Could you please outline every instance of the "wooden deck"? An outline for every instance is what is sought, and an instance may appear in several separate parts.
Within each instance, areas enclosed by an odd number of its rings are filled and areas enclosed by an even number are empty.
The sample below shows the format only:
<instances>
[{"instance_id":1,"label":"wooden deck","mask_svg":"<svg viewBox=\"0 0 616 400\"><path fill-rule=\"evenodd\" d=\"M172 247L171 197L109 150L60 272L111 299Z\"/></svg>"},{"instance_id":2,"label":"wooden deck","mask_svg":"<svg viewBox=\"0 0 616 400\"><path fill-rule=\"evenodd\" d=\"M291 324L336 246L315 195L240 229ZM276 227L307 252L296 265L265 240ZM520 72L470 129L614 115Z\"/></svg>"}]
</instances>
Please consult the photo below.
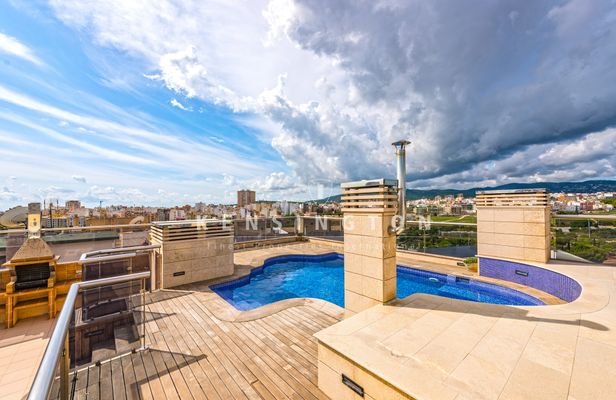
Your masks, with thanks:
<instances>
[{"instance_id":1,"label":"wooden deck","mask_svg":"<svg viewBox=\"0 0 616 400\"><path fill-rule=\"evenodd\" d=\"M151 345L149 350L117 357L99 366L93 366L78 371L75 392L75 399L324 399L328 398L317 388L317 347L314 333L337 322L334 316L310 306L295 306L265 317L246 322L229 322L218 319L212 311L216 307L221 307L221 299L204 287L202 291L162 291L153 294L147 307L146 342Z\"/></svg>"}]
</instances>

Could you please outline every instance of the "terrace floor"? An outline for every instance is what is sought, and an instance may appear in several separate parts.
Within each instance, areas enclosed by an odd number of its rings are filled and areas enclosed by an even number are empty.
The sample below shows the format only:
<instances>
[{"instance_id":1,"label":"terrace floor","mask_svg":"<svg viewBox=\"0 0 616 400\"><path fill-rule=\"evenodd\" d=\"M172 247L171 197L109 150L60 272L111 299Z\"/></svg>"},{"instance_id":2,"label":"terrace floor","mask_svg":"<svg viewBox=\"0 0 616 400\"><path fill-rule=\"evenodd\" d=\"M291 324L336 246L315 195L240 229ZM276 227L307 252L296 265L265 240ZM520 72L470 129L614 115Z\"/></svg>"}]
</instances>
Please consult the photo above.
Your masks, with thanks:
<instances>
[{"instance_id":1,"label":"terrace floor","mask_svg":"<svg viewBox=\"0 0 616 400\"><path fill-rule=\"evenodd\" d=\"M317 386L317 343L314 334L340 321L343 315L343 309L327 302L311 299L289 299L250 311L240 312L207 288L213 281L187 285L175 290L165 290L152 294L147 309L147 340L150 350L118 357L101 365L80 370L77 375L76 398L81 399L160 399L245 399L327 399ZM321 244L296 243L272 247L240 251L235 254L236 271L234 275L217 281L230 280L248 273L253 268L261 265L265 259L282 254L322 254L341 250ZM421 267L442 272L474 275L465 269L437 264L421 263ZM413 264L402 255L399 259L399 264Z\"/></svg>"},{"instance_id":2,"label":"terrace floor","mask_svg":"<svg viewBox=\"0 0 616 400\"><path fill-rule=\"evenodd\" d=\"M80 370L77 375L75 399L309 399L328 399L317 387L317 345L313 333L338 322L339 315L306 305L298 305L265 317L243 322L226 321L217 318L211 304L213 293L199 290L198 286L193 285L193 291L167 290L153 294L147 312L147 343L151 346L148 350L118 357L100 365Z\"/></svg>"},{"instance_id":3,"label":"terrace floor","mask_svg":"<svg viewBox=\"0 0 616 400\"><path fill-rule=\"evenodd\" d=\"M54 320L49 320L45 317L21 320L14 328L8 329L4 328L4 323L0 324L0 389L0 400L20 399L29 390L54 326Z\"/></svg>"},{"instance_id":4,"label":"terrace floor","mask_svg":"<svg viewBox=\"0 0 616 400\"><path fill-rule=\"evenodd\" d=\"M207 287L215 281L192 284L172 290L162 290L150 295L146 310L146 332L149 349L135 354L121 355L103 363L79 370L75 384L75 399L287 399L327 399L317 386L317 341L314 334L337 323L342 319L343 309L325 301L305 299L291 299L265 306L253 311L239 312ZM235 275L218 281L228 280L244 275L270 257L282 254L320 254L336 251L342 252L339 244L330 246L311 243L297 243L274 247L237 251L235 255ZM475 275L462 268L422 262L414 263L409 256L399 254L398 264L418 265L422 268L461 275ZM535 321L524 323L524 318L515 316L515 320L526 326L535 325ZM544 300L551 304L560 302L546 294ZM472 367L468 372L481 382L482 376L474 373ZM558 315L561 308L569 305L557 305L554 311ZM571 324L565 322L566 334L570 333ZM548 331L549 335L559 335L558 331ZM408 308L411 303L405 302L402 306ZM541 297L545 294L528 292Z\"/></svg>"},{"instance_id":5,"label":"terrace floor","mask_svg":"<svg viewBox=\"0 0 616 400\"><path fill-rule=\"evenodd\" d=\"M149 296L146 314L146 330L148 350L117 357L98 366L94 365L78 371L75 387L75 399L325 399L329 399L317 387L317 343L313 334L337 322L342 318L343 310L337 306L319 300L289 300L276 305L262 307L258 312L239 312L207 287L213 282L203 282L184 286L175 290L161 290ZM278 248L238 252L236 256L236 277L251 269L246 264L271 254L305 253L309 251L305 246L285 246ZM331 248L315 248L311 253L331 252Z\"/></svg>"}]
</instances>

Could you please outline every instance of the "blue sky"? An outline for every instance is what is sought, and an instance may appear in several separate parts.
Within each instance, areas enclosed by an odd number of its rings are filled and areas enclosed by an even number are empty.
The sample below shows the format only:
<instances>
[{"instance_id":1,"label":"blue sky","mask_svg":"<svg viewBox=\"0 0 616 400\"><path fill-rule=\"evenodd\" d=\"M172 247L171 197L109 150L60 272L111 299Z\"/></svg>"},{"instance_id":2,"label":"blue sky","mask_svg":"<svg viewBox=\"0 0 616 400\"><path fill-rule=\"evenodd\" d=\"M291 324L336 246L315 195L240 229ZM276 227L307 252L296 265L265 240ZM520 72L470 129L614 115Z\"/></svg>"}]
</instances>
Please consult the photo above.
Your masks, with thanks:
<instances>
[{"instance_id":1,"label":"blue sky","mask_svg":"<svg viewBox=\"0 0 616 400\"><path fill-rule=\"evenodd\" d=\"M13 0L3 4L0 27L0 209L32 201L80 199L89 204L177 205L198 202L233 202L235 190L246 187L257 190L259 198L311 199L333 193L343 180L394 176L392 141L407 137L414 142L409 149L409 187L469 187L528 181L580 180L615 177L616 115L616 82L616 41L611 26L616 18L615 5L609 1L574 0L525 2L476 0L465 8L455 1L291 1L127 1L86 2L73 0L27 1Z\"/></svg>"},{"instance_id":2,"label":"blue sky","mask_svg":"<svg viewBox=\"0 0 616 400\"><path fill-rule=\"evenodd\" d=\"M193 101L170 91L161 83L144 77L144 66L134 59L128 59L116 51L88 43L55 18L45 4L34 10L6 7L0 17L1 34L8 40L27 48L27 53L0 52L0 129L3 139L1 169L5 196L0 203L0 208L14 205L20 201L78 197L91 204L100 201L126 201L132 204L181 204L199 201L232 201L235 187L224 183L264 176L285 166L277 152L263 140L259 131L239 121L250 116L232 112L228 108L197 100ZM116 60L120 69L109 75L105 69L114 67Z\"/></svg>"}]
</instances>

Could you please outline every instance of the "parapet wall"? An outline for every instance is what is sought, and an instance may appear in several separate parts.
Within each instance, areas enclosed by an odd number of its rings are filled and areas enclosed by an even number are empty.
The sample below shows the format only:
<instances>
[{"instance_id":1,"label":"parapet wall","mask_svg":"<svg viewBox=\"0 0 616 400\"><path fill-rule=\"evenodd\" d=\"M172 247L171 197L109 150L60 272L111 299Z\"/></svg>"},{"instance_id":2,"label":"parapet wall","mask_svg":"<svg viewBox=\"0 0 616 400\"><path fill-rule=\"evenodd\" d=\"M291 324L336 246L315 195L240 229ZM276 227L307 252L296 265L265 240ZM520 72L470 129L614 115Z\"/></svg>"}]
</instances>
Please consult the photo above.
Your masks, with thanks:
<instances>
[{"instance_id":1,"label":"parapet wall","mask_svg":"<svg viewBox=\"0 0 616 400\"><path fill-rule=\"evenodd\" d=\"M538 289L553 295L565 301L570 302L578 298L582 289L580 284L573 279L565 275L540 267L513 261L483 257L479 257L479 271L481 276L499 279L517 283Z\"/></svg>"}]
</instances>

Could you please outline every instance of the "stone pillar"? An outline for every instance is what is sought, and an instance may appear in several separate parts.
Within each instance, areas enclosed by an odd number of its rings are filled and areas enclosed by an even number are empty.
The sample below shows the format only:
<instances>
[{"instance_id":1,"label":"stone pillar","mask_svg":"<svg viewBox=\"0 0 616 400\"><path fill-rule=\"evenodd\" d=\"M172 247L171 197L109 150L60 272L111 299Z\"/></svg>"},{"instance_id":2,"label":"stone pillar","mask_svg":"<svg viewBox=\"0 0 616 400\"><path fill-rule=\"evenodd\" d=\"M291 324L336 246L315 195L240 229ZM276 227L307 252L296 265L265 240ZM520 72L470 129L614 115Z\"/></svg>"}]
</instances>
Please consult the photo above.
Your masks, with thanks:
<instances>
[{"instance_id":1,"label":"stone pillar","mask_svg":"<svg viewBox=\"0 0 616 400\"><path fill-rule=\"evenodd\" d=\"M303 236L304 234L304 217L301 215L296 215L296 220L295 225L296 235L299 236Z\"/></svg>"},{"instance_id":2,"label":"stone pillar","mask_svg":"<svg viewBox=\"0 0 616 400\"><path fill-rule=\"evenodd\" d=\"M396 297L396 234L390 230L397 210L397 180L380 180L351 182L342 184L342 210L344 214L344 263L345 309L351 314L359 312L374 305L386 303Z\"/></svg>"},{"instance_id":3,"label":"stone pillar","mask_svg":"<svg viewBox=\"0 0 616 400\"><path fill-rule=\"evenodd\" d=\"M548 192L544 189L531 189L527 190L513 190L483 191L477 192L476 198L477 218L477 244L481 270L481 257L494 258L504 258L525 261L545 263L550 259L550 225L551 213Z\"/></svg>"}]
</instances>

